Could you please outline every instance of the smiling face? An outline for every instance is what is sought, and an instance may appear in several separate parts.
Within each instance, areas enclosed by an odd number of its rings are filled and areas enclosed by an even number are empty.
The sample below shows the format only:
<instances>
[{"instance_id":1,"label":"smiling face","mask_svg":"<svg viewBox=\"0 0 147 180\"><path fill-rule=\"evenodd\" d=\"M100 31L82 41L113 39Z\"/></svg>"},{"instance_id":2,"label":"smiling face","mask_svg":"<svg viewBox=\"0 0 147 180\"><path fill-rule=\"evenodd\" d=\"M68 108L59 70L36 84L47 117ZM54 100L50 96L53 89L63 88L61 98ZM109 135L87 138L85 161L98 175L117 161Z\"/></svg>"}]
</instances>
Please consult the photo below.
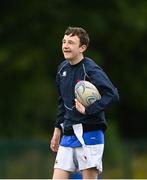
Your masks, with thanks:
<instances>
[{"instance_id":1,"label":"smiling face","mask_svg":"<svg viewBox=\"0 0 147 180\"><path fill-rule=\"evenodd\" d=\"M75 64L82 60L83 58L83 52L86 50L87 46L85 45L81 45L79 37L76 35L72 36L74 35L70 34L68 35L64 35L62 42L62 51L64 55L65 59L69 60L71 64Z\"/></svg>"}]
</instances>

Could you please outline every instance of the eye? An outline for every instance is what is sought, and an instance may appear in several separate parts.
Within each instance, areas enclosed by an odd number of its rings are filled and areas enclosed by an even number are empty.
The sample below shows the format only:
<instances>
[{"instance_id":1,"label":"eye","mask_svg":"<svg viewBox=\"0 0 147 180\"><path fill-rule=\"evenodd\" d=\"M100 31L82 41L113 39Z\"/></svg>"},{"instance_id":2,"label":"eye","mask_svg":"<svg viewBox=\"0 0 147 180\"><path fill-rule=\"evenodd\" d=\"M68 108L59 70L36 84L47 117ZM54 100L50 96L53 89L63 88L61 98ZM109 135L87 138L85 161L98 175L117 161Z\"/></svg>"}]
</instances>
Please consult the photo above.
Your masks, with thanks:
<instances>
[{"instance_id":1,"label":"eye","mask_svg":"<svg viewBox=\"0 0 147 180\"><path fill-rule=\"evenodd\" d=\"M74 44L74 42L72 41L67 42L70 44Z\"/></svg>"}]
</instances>

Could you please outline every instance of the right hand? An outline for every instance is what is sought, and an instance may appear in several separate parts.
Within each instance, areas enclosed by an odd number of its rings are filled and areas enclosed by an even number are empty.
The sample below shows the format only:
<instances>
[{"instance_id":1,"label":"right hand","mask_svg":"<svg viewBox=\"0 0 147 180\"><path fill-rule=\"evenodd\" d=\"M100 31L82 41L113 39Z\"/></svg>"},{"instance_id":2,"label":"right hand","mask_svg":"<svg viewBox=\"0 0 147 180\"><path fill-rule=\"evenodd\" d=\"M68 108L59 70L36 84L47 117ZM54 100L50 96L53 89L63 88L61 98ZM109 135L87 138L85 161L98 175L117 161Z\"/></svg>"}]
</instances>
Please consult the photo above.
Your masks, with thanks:
<instances>
[{"instance_id":1,"label":"right hand","mask_svg":"<svg viewBox=\"0 0 147 180\"><path fill-rule=\"evenodd\" d=\"M81 113L85 115L85 108L76 98L75 101L75 106L77 110Z\"/></svg>"},{"instance_id":2,"label":"right hand","mask_svg":"<svg viewBox=\"0 0 147 180\"><path fill-rule=\"evenodd\" d=\"M55 128L52 139L51 140L50 147L53 152L57 152L59 147L60 140L61 136L61 130L59 128Z\"/></svg>"}]
</instances>

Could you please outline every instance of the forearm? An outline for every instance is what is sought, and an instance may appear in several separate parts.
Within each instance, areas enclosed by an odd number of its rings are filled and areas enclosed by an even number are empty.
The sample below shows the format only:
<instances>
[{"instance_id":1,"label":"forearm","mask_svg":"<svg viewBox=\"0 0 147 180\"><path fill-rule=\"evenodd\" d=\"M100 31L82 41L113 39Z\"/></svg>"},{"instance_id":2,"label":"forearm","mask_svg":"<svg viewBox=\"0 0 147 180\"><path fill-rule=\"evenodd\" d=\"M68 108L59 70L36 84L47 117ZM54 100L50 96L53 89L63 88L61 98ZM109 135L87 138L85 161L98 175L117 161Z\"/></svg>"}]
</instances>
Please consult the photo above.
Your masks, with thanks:
<instances>
[{"instance_id":1,"label":"forearm","mask_svg":"<svg viewBox=\"0 0 147 180\"><path fill-rule=\"evenodd\" d=\"M62 137L61 136L61 129L55 127L53 134L53 137L58 138Z\"/></svg>"}]
</instances>

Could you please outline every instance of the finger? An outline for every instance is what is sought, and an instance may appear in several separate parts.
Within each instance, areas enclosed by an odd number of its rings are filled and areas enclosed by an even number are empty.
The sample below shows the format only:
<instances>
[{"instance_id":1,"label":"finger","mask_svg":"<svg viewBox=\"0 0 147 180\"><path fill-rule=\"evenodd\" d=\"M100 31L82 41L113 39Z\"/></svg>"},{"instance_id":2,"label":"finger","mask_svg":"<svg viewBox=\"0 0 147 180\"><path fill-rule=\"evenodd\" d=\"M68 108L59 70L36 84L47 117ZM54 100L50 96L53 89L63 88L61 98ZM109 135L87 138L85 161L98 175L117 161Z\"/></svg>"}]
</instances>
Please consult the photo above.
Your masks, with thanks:
<instances>
[{"instance_id":1,"label":"finger","mask_svg":"<svg viewBox=\"0 0 147 180\"><path fill-rule=\"evenodd\" d=\"M81 103L77 101L75 105L77 107L75 108L81 109L82 107Z\"/></svg>"},{"instance_id":2,"label":"finger","mask_svg":"<svg viewBox=\"0 0 147 180\"><path fill-rule=\"evenodd\" d=\"M54 152L57 152L59 147L57 144L54 148Z\"/></svg>"},{"instance_id":3,"label":"finger","mask_svg":"<svg viewBox=\"0 0 147 180\"><path fill-rule=\"evenodd\" d=\"M83 104L80 102L78 101L76 102L79 107L83 107Z\"/></svg>"},{"instance_id":4,"label":"finger","mask_svg":"<svg viewBox=\"0 0 147 180\"><path fill-rule=\"evenodd\" d=\"M53 144L51 144L50 147L53 152L57 152L58 150L59 145Z\"/></svg>"},{"instance_id":5,"label":"finger","mask_svg":"<svg viewBox=\"0 0 147 180\"><path fill-rule=\"evenodd\" d=\"M75 98L75 103L79 104L80 102L76 99Z\"/></svg>"},{"instance_id":6,"label":"finger","mask_svg":"<svg viewBox=\"0 0 147 180\"><path fill-rule=\"evenodd\" d=\"M75 104L80 105L81 104L76 98L75 100Z\"/></svg>"},{"instance_id":7,"label":"finger","mask_svg":"<svg viewBox=\"0 0 147 180\"><path fill-rule=\"evenodd\" d=\"M76 108L79 112L81 108L78 104L77 105L76 103Z\"/></svg>"},{"instance_id":8,"label":"finger","mask_svg":"<svg viewBox=\"0 0 147 180\"><path fill-rule=\"evenodd\" d=\"M77 103L77 107L81 109L84 107L79 103Z\"/></svg>"},{"instance_id":9,"label":"finger","mask_svg":"<svg viewBox=\"0 0 147 180\"><path fill-rule=\"evenodd\" d=\"M50 147L53 152L57 152L56 151L55 147L52 146Z\"/></svg>"},{"instance_id":10,"label":"finger","mask_svg":"<svg viewBox=\"0 0 147 180\"><path fill-rule=\"evenodd\" d=\"M81 103L80 102L76 100L75 103L75 105L80 106Z\"/></svg>"}]
</instances>

